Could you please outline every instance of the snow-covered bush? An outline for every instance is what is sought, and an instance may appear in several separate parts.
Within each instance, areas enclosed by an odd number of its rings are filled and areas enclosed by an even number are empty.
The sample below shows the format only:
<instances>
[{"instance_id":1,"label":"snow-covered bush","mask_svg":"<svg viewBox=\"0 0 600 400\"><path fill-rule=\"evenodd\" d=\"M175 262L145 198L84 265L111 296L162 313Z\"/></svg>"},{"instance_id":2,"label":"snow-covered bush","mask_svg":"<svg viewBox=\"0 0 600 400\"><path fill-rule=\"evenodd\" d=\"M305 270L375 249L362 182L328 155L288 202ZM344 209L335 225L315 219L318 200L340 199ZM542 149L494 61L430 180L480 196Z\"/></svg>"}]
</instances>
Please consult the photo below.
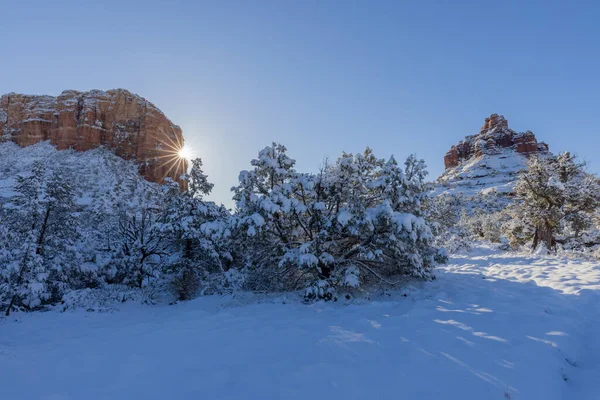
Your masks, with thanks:
<instances>
[{"instance_id":1,"label":"snow-covered bush","mask_svg":"<svg viewBox=\"0 0 600 400\"><path fill-rule=\"evenodd\" d=\"M434 244L438 247L444 248L450 254L471 249L472 234L467 223L468 218L465 212L465 206L464 201L460 195L454 195L440 194L442 195L428 197L425 204L425 213L428 221L430 221L432 231L434 235Z\"/></svg>"},{"instance_id":2,"label":"snow-covered bush","mask_svg":"<svg viewBox=\"0 0 600 400\"><path fill-rule=\"evenodd\" d=\"M507 220L507 215L503 212L494 212L484 209L482 210L476 210L471 214L469 215L465 213L462 218L462 222L476 239L482 240L486 240L493 243L501 243L503 236L502 228Z\"/></svg>"},{"instance_id":3,"label":"snow-covered bush","mask_svg":"<svg viewBox=\"0 0 600 400\"><path fill-rule=\"evenodd\" d=\"M275 143L261 151L257 159L252 161L253 170L240 172L239 185L233 188L237 209L232 223L241 264L250 274L248 282L255 285L254 289L295 289L308 286L316 289L309 292L329 298L330 288L374 282L391 282L394 276L407 274L425 278L431 276L431 268L445 257L432 244L433 236L422 212L425 189L424 177L426 173L423 162L413 157L408 158L404 172L393 158L387 161L375 157L369 148L362 154L353 155L344 153L334 164L324 166L318 174L301 173L294 170L295 161L287 156L285 147Z\"/></svg>"},{"instance_id":4,"label":"snow-covered bush","mask_svg":"<svg viewBox=\"0 0 600 400\"><path fill-rule=\"evenodd\" d=\"M194 298L200 286L200 278L197 269L195 268L187 262L184 262L176 266L174 274L171 280L171 289L176 296L178 300L188 300Z\"/></svg>"}]
</instances>

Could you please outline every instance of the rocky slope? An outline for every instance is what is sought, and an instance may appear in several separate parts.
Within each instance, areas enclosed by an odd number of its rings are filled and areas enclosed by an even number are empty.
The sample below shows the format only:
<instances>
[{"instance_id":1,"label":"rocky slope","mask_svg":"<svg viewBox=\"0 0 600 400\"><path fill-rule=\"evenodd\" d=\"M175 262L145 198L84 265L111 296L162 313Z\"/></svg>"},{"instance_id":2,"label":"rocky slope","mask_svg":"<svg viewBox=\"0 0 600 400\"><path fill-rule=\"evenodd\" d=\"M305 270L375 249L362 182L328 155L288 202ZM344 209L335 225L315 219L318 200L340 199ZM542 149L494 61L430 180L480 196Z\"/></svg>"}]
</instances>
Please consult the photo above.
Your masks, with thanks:
<instances>
[{"instance_id":1,"label":"rocky slope","mask_svg":"<svg viewBox=\"0 0 600 400\"><path fill-rule=\"evenodd\" d=\"M535 154L540 155L549 154L548 145L542 142L538 142L532 131L516 132L508 127L508 121L502 115L492 114L485 122L478 134L469 136L452 147L446 154L444 158L446 170L438 179L438 185L437 192L444 192L461 193L467 195L494 193L511 193L518 172L526 168L527 157Z\"/></svg>"},{"instance_id":2,"label":"rocky slope","mask_svg":"<svg viewBox=\"0 0 600 400\"><path fill-rule=\"evenodd\" d=\"M520 133L508 128L508 122L503 115L493 114L486 119L478 134L469 136L451 148L445 155L444 160L446 169L457 167L462 162L485 155L493 155L502 153L503 148L513 150L517 153L527 155L548 151L548 145L543 142L538 142L532 131L520 132Z\"/></svg>"},{"instance_id":3,"label":"rocky slope","mask_svg":"<svg viewBox=\"0 0 600 400\"><path fill-rule=\"evenodd\" d=\"M56 97L10 93L0 97L0 134L3 140L10 140L23 147L43 141L50 141L58 150L71 149L83 152L103 145L122 158L135 161L139 166L140 173L147 179L154 182L162 182L167 176L176 180L187 170L187 162L178 156L178 150L183 147L183 138L181 129L170 121L160 110L147 100L124 89L106 91L94 90L87 92L68 90Z\"/></svg>"}]
</instances>

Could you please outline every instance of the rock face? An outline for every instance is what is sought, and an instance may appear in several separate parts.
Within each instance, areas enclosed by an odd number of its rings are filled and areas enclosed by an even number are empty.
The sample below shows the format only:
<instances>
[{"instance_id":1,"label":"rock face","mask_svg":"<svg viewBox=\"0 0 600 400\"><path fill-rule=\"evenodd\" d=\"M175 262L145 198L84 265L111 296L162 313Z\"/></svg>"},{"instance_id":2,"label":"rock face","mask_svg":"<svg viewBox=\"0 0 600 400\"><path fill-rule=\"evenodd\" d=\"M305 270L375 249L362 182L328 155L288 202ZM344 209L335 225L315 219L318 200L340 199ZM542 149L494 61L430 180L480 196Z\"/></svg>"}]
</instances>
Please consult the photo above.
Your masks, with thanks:
<instances>
[{"instance_id":1,"label":"rock face","mask_svg":"<svg viewBox=\"0 0 600 400\"><path fill-rule=\"evenodd\" d=\"M451 148L445 155L444 160L446 169L454 168L464 161L476 157L480 157L485 154L497 154L503 149L509 148L521 154L528 155L538 153L544 153L548 152L548 146L542 142L538 142L534 134L530 131L518 133L508 127L508 121L501 115L493 114L488 118L486 118L484 124L478 134L469 136Z\"/></svg>"},{"instance_id":2,"label":"rock face","mask_svg":"<svg viewBox=\"0 0 600 400\"><path fill-rule=\"evenodd\" d=\"M160 183L168 177L178 181L181 174L187 170L187 162L177 154L184 142L181 129L170 121L158 108L143 98L123 89L105 91L95 90L87 92L69 90L62 92L58 97L47 96L25 95L12 93L4 95L0 98L0 135L3 140L10 140L23 147L43 141L49 141L60 150L69 149L84 151L101 146L105 146L124 159L134 160L139 166L140 173L148 180Z\"/></svg>"}]
</instances>

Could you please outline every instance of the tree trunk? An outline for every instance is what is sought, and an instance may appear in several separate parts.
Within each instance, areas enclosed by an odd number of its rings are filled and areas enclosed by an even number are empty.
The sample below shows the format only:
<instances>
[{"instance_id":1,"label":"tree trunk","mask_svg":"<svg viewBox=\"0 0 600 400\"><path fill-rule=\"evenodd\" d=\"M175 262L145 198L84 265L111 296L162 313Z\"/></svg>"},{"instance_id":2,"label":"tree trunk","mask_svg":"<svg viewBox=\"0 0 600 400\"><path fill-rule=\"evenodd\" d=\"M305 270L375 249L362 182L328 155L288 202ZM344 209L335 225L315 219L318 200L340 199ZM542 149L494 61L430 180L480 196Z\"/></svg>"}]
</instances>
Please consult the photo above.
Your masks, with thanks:
<instances>
[{"instance_id":1,"label":"tree trunk","mask_svg":"<svg viewBox=\"0 0 600 400\"><path fill-rule=\"evenodd\" d=\"M146 258L146 255L142 255L141 259L139 263L139 269L138 286L141 290L143 288L144 272L144 262Z\"/></svg>"},{"instance_id":2,"label":"tree trunk","mask_svg":"<svg viewBox=\"0 0 600 400\"><path fill-rule=\"evenodd\" d=\"M37 242L36 253L36 254L41 255L42 253L42 246L44 241L45 235L47 228L51 209L48 207L45 214L43 223L41 227Z\"/></svg>"},{"instance_id":3,"label":"tree trunk","mask_svg":"<svg viewBox=\"0 0 600 400\"><path fill-rule=\"evenodd\" d=\"M5 315L6 317L10 316L10 312L13 306L16 299L16 295L13 295L7 309L6 310Z\"/></svg>"},{"instance_id":4,"label":"tree trunk","mask_svg":"<svg viewBox=\"0 0 600 400\"><path fill-rule=\"evenodd\" d=\"M144 268L143 260L140 264L138 282L138 286L141 290L143 288L144 272L143 266Z\"/></svg>"},{"instance_id":5,"label":"tree trunk","mask_svg":"<svg viewBox=\"0 0 600 400\"><path fill-rule=\"evenodd\" d=\"M556 243L552 226L547 223L543 225L536 228L534 236L533 246L534 251L540 243L544 243L548 250L554 250Z\"/></svg>"},{"instance_id":6,"label":"tree trunk","mask_svg":"<svg viewBox=\"0 0 600 400\"><path fill-rule=\"evenodd\" d=\"M185 253L184 258L189 259L193 258L192 257L192 240L190 239L185 239Z\"/></svg>"}]
</instances>

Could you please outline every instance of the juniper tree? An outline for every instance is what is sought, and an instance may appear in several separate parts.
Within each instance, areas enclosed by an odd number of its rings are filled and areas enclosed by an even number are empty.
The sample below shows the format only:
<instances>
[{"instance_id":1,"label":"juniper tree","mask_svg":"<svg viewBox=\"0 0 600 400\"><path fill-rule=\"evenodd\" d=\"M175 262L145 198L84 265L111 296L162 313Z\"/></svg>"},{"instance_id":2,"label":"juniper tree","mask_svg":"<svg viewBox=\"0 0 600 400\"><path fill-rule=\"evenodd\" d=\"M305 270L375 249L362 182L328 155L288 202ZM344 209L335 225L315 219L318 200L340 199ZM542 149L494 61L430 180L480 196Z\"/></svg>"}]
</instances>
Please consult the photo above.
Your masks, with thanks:
<instances>
[{"instance_id":1,"label":"juniper tree","mask_svg":"<svg viewBox=\"0 0 600 400\"><path fill-rule=\"evenodd\" d=\"M592 214L598 207L600 203L600 186L597 177L584 171L585 164L576 161L576 157L567 152L557 156L537 157L531 157L528 162L528 168L520 176L515 188L517 202L509 209L513 219L521 220L523 224L508 224L513 230L509 229L508 233L515 243L521 243L525 240L531 240L534 249L543 244L549 249L554 249L558 240L563 240L565 235L570 234L578 236L591 225Z\"/></svg>"},{"instance_id":2,"label":"juniper tree","mask_svg":"<svg viewBox=\"0 0 600 400\"><path fill-rule=\"evenodd\" d=\"M251 267L273 271L271 277L282 277L284 287L293 288L296 283L314 283L312 295L323 297L331 296L330 288L339 285L357 286L362 282L374 281L392 283L390 278L396 275L406 274L428 277L435 262L443 260L431 243L432 237L428 224L421 215L420 197L422 193L420 183L425 172L410 159L408 163L415 172L408 181L405 174L393 157L388 161L375 157L370 148L361 154L343 154L333 165L328 165L318 174L299 173L293 170L294 161L285 155L285 147L275 144L262 150L252 164L256 168L240 173L240 185L234 188L237 207L236 224L245 234L246 261Z\"/></svg>"}]
</instances>

